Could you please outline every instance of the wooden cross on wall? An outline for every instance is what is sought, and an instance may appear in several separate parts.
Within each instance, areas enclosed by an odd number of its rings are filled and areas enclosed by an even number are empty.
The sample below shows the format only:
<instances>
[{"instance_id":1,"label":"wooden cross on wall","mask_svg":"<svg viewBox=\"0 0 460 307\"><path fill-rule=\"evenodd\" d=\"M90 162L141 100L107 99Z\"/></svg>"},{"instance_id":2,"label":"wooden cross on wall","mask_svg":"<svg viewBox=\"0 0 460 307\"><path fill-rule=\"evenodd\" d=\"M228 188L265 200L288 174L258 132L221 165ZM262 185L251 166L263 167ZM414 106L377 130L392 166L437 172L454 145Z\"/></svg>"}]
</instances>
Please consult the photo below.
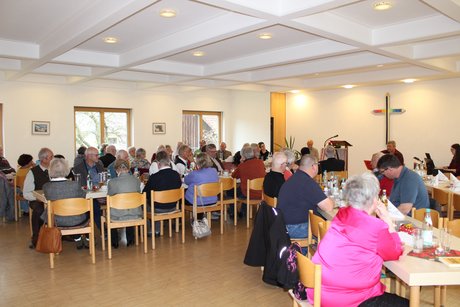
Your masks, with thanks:
<instances>
[{"instance_id":1,"label":"wooden cross on wall","mask_svg":"<svg viewBox=\"0 0 460 307\"><path fill-rule=\"evenodd\" d=\"M390 139L390 115L393 114L401 114L405 112L405 109L391 109L390 106L390 95L388 92L386 95L385 109L377 109L372 111L373 113L378 115L381 114L385 114L385 135L386 139L385 144L386 142L387 144Z\"/></svg>"}]
</instances>

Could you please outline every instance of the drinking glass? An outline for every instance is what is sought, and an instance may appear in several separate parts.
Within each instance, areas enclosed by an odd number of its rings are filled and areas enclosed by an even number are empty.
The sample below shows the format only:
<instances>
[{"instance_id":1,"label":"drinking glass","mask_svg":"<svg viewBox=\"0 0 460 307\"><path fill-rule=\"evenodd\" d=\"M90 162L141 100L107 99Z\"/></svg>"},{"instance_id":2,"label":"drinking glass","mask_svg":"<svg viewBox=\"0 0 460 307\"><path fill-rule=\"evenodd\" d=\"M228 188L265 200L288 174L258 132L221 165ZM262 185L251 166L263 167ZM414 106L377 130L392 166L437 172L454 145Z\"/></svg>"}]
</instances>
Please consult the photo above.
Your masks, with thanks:
<instances>
[{"instance_id":1,"label":"drinking glass","mask_svg":"<svg viewBox=\"0 0 460 307\"><path fill-rule=\"evenodd\" d=\"M418 228L414 228L413 231L414 244L413 248L413 252L416 253L421 253L423 250L423 240L422 229Z\"/></svg>"},{"instance_id":2,"label":"drinking glass","mask_svg":"<svg viewBox=\"0 0 460 307\"><path fill-rule=\"evenodd\" d=\"M74 181L78 183L80 186L81 184L81 174L74 174Z\"/></svg>"},{"instance_id":3,"label":"drinking glass","mask_svg":"<svg viewBox=\"0 0 460 307\"><path fill-rule=\"evenodd\" d=\"M449 253L451 249L451 235L448 228L443 228L441 229L443 241L442 242L445 253Z\"/></svg>"}]
</instances>

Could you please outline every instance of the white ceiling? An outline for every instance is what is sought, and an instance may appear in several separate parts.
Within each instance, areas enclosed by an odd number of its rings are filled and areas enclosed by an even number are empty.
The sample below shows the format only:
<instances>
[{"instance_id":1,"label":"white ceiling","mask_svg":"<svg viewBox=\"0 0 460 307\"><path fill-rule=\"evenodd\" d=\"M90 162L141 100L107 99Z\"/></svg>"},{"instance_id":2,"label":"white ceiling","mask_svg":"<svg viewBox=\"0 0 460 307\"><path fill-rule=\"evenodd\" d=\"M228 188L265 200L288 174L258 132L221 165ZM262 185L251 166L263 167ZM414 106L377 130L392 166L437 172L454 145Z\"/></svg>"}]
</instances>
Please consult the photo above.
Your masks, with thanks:
<instances>
[{"instance_id":1,"label":"white ceiling","mask_svg":"<svg viewBox=\"0 0 460 307\"><path fill-rule=\"evenodd\" d=\"M0 74L3 80L76 84L149 90L169 90L188 91L209 88L237 89L263 91L318 90L336 88L346 84L365 86L395 83L407 78L422 80L460 77L460 0L389 0L394 6L388 11L375 11L372 6L377 0L170 0L155 1L151 0L0 0ZM160 18L159 11L166 8L177 10L176 18ZM107 36L117 37L120 43L108 44L102 41ZM262 41L257 35L269 32L274 38ZM205 57L193 57L192 51L204 51Z\"/></svg>"}]
</instances>

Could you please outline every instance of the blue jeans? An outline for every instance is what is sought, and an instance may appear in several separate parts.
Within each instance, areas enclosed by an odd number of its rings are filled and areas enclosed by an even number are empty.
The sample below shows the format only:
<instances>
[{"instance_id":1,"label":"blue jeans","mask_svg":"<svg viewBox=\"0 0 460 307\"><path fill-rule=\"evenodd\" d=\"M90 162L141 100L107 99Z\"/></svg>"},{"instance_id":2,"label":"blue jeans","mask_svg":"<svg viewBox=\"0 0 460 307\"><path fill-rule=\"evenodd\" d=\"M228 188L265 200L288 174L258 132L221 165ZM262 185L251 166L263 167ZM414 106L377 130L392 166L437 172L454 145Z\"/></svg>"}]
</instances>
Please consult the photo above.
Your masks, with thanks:
<instances>
[{"instance_id":1,"label":"blue jeans","mask_svg":"<svg viewBox=\"0 0 460 307\"><path fill-rule=\"evenodd\" d=\"M307 238L308 236L308 223L302 223L300 224L290 224L286 225L286 228L291 239L292 238Z\"/></svg>"}]
</instances>

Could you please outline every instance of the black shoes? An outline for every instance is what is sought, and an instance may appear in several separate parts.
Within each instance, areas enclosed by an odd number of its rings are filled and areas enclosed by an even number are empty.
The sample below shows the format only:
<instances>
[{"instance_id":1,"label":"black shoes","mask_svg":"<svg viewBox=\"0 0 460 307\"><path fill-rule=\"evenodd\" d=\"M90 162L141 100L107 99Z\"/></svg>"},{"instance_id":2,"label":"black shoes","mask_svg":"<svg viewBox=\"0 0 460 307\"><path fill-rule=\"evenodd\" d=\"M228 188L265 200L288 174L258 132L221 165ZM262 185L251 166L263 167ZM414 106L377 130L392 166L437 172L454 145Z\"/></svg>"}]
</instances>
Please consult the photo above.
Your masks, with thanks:
<instances>
[{"instance_id":1,"label":"black shoes","mask_svg":"<svg viewBox=\"0 0 460 307\"><path fill-rule=\"evenodd\" d=\"M119 244L117 241L116 243L112 243L112 247L115 249L118 249L119 245Z\"/></svg>"},{"instance_id":2,"label":"black shoes","mask_svg":"<svg viewBox=\"0 0 460 307\"><path fill-rule=\"evenodd\" d=\"M35 244L32 242L30 242L29 247L31 249L35 249Z\"/></svg>"},{"instance_id":3,"label":"black shoes","mask_svg":"<svg viewBox=\"0 0 460 307\"><path fill-rule=\"evenodd\" d=\"M74 239L74 240L76 244L76 249L79 250L83 249L84 245L83 241L85 241L82 238L82 236L79 237Z\"/></svg>"},{"instance_id":4,"label":"black shoes","mask_svg":"<svg viewBox=\"0 0 460 307\"><path fill-rule=\"evenodd\" d=\"M130 245L134 245L134 240L132 239L130 240L128 240L127 243L127 247L132 246Z\"/></svg>"}]
</instances>

